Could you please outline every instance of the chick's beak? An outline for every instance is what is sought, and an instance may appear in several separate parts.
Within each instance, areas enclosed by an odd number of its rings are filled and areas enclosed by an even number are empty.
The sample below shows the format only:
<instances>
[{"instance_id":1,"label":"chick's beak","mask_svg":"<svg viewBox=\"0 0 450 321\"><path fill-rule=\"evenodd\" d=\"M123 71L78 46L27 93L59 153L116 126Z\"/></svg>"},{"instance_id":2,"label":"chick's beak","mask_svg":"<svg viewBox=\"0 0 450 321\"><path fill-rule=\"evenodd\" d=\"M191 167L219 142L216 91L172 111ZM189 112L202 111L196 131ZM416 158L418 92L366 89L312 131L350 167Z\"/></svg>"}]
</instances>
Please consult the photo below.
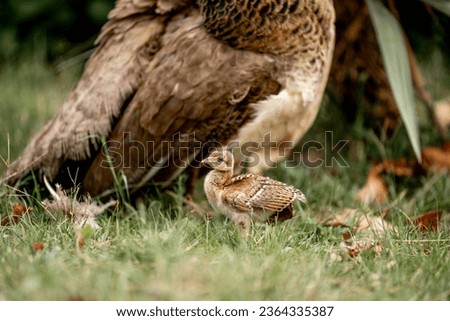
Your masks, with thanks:
<instances>
[{"instance_id":1,"label":"chick's beak","mask_svg":"<svg viewBox=\"0 0 450 321\"><path fill-rule=\"evenodd\" d=\"M209 162L208 158L205 159L201 161L201 165L208 168L212 168L211 164Z\"/></svg>"}]
</instances>

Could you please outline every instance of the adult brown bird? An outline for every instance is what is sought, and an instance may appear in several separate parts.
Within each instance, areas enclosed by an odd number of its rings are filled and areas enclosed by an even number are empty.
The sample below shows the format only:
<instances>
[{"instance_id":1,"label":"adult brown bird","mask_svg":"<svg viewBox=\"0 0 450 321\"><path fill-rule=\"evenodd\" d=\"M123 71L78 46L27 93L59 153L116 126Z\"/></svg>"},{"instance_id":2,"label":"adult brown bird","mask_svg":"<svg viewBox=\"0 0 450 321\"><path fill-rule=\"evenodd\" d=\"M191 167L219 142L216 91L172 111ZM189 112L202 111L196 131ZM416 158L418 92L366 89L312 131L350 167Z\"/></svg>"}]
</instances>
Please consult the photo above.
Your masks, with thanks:
<instances>
[{"instance_id":1,"label":"adult brown bird","mask_svg":"<svg viewBox=\"0 0 450 321\"><path fill-rule=\"evenodd\" d=\"M317 113L328 76L334 44L334 10L332 0L174 0L118 0L97 41L98 46L88 62L81 79L55 117L34 136L19 158L8 169L5 180L12 185L29 170L37 171L47 177L49 181L70 184L81 183L81 191L97 196L115 185L111 168L119 175L123 175L130 187L137 189L150 181L168 185L193 162L198 162L205 157L204 151L210 146L236 141L241 144L248 141L260 142L268 132L277 145L285 141L297 142L311 125ZM263 149L257 148L252 151L263 158Z\"/></svg>"}]
</instances>

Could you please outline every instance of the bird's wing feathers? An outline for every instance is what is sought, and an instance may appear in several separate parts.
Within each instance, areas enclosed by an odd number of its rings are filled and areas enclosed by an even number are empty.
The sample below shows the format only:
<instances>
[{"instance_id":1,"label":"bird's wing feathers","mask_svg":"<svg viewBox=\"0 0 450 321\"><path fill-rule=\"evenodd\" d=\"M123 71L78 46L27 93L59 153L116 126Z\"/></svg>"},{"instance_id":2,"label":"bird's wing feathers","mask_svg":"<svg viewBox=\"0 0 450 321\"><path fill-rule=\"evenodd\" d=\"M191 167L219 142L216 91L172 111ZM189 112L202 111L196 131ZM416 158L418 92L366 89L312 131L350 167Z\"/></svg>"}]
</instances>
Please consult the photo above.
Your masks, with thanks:
<instances>
[{"instance_id":1,"label":"bird's wing feathers","mask_svg":"<svg viewBox=\"0 0 450 321\"><path fill-rule=\"evenodd\" d=\"M99 136L107 136L111 130L114 118L119 116L126 101L134 94L140 83L142 76L142 71L160 47L160 39L164 31L166 21L171 16L158 14L159 6L164 6L166 2L174 2L170 10L177 10L177 5L181 7L186 6L189 1L179 1L118 0L114 9L110 13L108 22L103 28L97 42L98 46L86 65L84 74L55 117L43 127L41 131L35 135L18 160L10 166L6 176L10 183L13 182L29 168L42 170L51 180L55 177L66 160L83 160L90 156L93 146L96 151Z\"/></svg>"},{"instance_id":2,"label":"bird's wing feathers","mask_svg":"<svg viewBox=\"0 0 450 321\"><path fill-rule=\"evenodd\" d=\"M58 113L32 140L19 159L8 168L7 177L8 183L14 183L28 168L42 172L51 180L64 180L60 176L70 177L73 170L80 170L83 192L96 194L113 187L113 176L108 165L125 174L130 185L138 185L153 177L155 181L170 182L195 158L194 147L199 152L203 146L197 144L214 141L224 144L253 118L257 120L256 110L258 105L265 106L276 96L287 91L291 78L298 78L297 64L310 60L303 52L308 52L314 57L318 56L315 43L306 48L296 43L291 44L278 37L285 33L298 43L297 34L303 34L303 6L310 7L308 13L316 15L316 3L325 3L332 8L332 0L318 1L289 1L277 4L277 12L295 12L297 27L284 31L272 26L273 20L265 19L265 12L275 10L271 4L255 3L262 24L246 23L240 24L244 11L250 17L254 16L253 8L242 1L170 0L117 0L115 8L111 12L98 40L98 47L88 62L84 74ZM283 210L295 198L301 198L297 192L285 186L278 185L273 181L255 177L256 187L248 185L246 195L235 195L235 201L240 206L275 211ZM231 40L235 36L245 42L250 34L257 47L234 47ZM267 129L279 125L279 113L272 113L269 118L278 122L255 122ZM99 145L100 137L106 137L110 161ZM287 52L272 49L272 43L287 45ZM255 27L268 31L262 34L253 32ZM207 25L210 12L214 21L215 25ZM249 135L247 141L262 138L257 135ZM242 7L236 14L233 6L238 4ZM245 185L246 179L242 178L235 183ZM285 57L280 60L276 53L285 53ZM300 93L294 90L295 104ZM292 119L292 112L285 112L287 118ZM211 31L213 26L217 32L223 32L223 36ZM297 126L298 122L298 116L291 123ZM300 73L302 77L309 78L309 74ZM233 30L240 25L245 28Z\"/></svg>"},{"instance_id":3,"label":"bird's wing feathers","mask_svg":"<svg viewBox=\"0 0 450 321\"><path fill-rule=\"evenodd\" d=\"M267 177L251 174L245 174L234 177L230 185L225 188L225 202L231 205L231 206L239 211L246 212L257 210L263 210L269 212L279 212L287 207L296 199L303 201L305 201L304 195L298 189Z\"/></svg>"},{"instance_id":4,"label":"bird's wing feathers","mask_svg":"<svg viewBox=\"0 0 450 321\"><path fill-rule=\"evenodd\" d=\"M109 137L109 141L122 142L122 156L132 161L127 163L117 157L114 169L123 171L131 185L139 186L151 178L157 181L168 182L187 166L202 148L201 143L215 140L225 143L252 114L251 104L279 91L279 84L270 77L275 68L271 58L260 54L233 49L211 37L202 26L202 17L195 10L185 15L181 20L174 19L167 24L165 33L161 38L162 47L144 71L143 82L138 89ZM106 159L100 152L84 178L83 185L87 191L94 194L111 186L112 177L108 168L99 165ZM130 136L127 141L123 139L125 133ZM156 169L158 163L164 170ZM137 141L139 146L144 149L135 148ZM237 95L241 99L233 100ZM245 94L239 95L242 90Z\"/></svg>"},{"instance_id":5,"label":"bird's wing feathers","mask_svg":"<svg viewBox=\"0 0 450 321\"><path fill-rule=\"evenodd\" d=\"M99 137L106 137L115 170L123 170L131 184L143 181L142 177L158 162L164 162L171 152L164 149L163 143L171 142L174 135L179 134L181 140L188 136L188 147L209 140L226 141L252 115L251 104L279 92L280 86L272 77L274 70L273 61L268 56L231 48L215 39L202 27L203 20L193 1L181 0L172 1L164 0L119 0L109 16L109 21L103 28L98 40L98 47L88 62L83 76L57 114L32 140L19 159L10 166L7 173L8 183L14 183L28 168L45 173L49 180L70 176L83 165L81 174L84 191L95 194L113 186L111 173L105 161L106 156L99 149ZM170 169L162 172L161 180L173 177L192 160L193 155L185 149L176 155L177 161ZM169 147L178 149L184 142ZM92 162L76 163L92 158ZM147 179L157 173L153 171ZM75 169L69 168L75 162Z\"/></svg>"}]
</instances>

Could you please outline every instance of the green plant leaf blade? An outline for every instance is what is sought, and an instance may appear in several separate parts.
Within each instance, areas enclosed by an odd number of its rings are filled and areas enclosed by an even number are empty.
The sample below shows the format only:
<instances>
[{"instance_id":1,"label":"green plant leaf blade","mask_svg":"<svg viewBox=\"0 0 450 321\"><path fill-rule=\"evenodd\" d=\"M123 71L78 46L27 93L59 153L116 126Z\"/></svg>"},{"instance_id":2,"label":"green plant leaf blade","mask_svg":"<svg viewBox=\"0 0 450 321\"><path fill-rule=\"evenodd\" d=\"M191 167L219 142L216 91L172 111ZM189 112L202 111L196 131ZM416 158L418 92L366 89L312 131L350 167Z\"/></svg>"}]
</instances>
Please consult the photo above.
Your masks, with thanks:
<instances>
[{"instance_id":1,"label":"green plant leaf blade","mask_svg":"<svg viewBox=\"0 0 450 321\"><path fill-rule=\"evenodd\" d=\"M420 0L423 2L432 6L436 9L442 12L448 16L450 16L450 1L448 0Z\"/></svg>"},{"instance_id":2,"label":"green plant leaf blade","mask_svg":"<svg viewBox=\"0 0 450 321\"><path fill-rule=\"evenodd\" d=\"M384 5L378 0L366 0L372 22L374 26L383 61L393 95L401 116L406 128L410 142L418 160L421 161L419 132L414 97L414 92L409 61L402 28L396 19Z\"/></svg>"}]
</instances>

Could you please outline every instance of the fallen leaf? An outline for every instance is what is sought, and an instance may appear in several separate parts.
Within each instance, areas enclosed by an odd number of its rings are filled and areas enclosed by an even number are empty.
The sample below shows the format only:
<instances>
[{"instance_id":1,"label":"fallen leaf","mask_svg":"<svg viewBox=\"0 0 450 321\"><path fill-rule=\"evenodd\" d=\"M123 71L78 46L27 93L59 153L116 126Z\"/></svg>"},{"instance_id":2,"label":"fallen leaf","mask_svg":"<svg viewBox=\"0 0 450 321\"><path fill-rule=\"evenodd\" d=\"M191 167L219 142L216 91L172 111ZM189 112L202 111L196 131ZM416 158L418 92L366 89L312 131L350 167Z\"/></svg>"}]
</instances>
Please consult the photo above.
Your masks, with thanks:
<instances>
[{"instance_id":1,"label":"fallen leaf","mask_svg":"<svg viewBox=\"0 0 450 321\"><path fill-rule=\"evenodd\" d=\"M356 258L364 251L372 250L378 255L382 252L383 246L376 239L382 236L389 231L394 231L397 229L384 219L386 215L387 211L383 211L382 216L375 216L356 209L347 208L342 211L342 213L336 214L332 220L325 222L325 225L330 226L344 226L350 228L350 231L348 231L342 235L342 241L338 247L331 254L330 260L333 262L341 261L344 254L352 258Z\"/></svg>"},{"instance_id":2,"label":"fallen leaf","mask_svg":"<svg viewBox=\"0 0 450 321\"><path fill-rule=\"evenodd\" d=\"M438 125L443 133L446 133L447 129L447 128L450 124L450 99L445 99L435 103L434 107L435 117L438 123Z\"/></svg>"},{"instance_id":3,"label":"fallen leaf","mask_svg":"<svg viewBox=\"0 0 450 321\"><path fill-rule=\"evenodd\" d=\"M338 214L334 214L334 218L329 220L325 221L324 225L328 226L337 227L348 227L352 228L354 224L355 218L355 216L361 215L359 214L359 210L350 208L345 208Z\"/></svg>"},{"instance_id":4,"label":"fallen leaf","mask_svg":"<svg viewBox=\"0 0 450 321\"><path fill-rule=\"evenodd\" d=\"M398 177L420 177L426 175L426 171L423 167L416 159L407 161L406 159L402 158L398 160L387 160L383 162L384 169L384 173L392 174Z\"/></svg>"},{"instance_id":5,"label":"fallen leaf","mask_svg":"<svg viewBox=\"0 0 450 321\"><path fill-rule=\"evenodd\" d=\"M32 248L34 252L36 252L40 251L44 249L44 243L42 242L35 242L32 244Z\"/></svg>"},{"instance_id":6,"label":"fallen leaf","mask_svg":"<svg viewBox=\"0 0 450 321\"><path fill-rule=\"evenodd\" d=\"M388 187L381 174L391 174L400 177L419 177L431 172L444 171L442 170L450 171L450 143L448 143L441 148L437 147L427 147L422 150L422 163L420 164L415 160L409 161L403 158L398 160L387 160L373 165L369 172L365 185L358 191L355 197L357 201L366 205L385 203L388 199Z\"/></svg>"},{"instance_id":7,"label":"fallen leaf","mask_svg":"<svg viewBox=\"0 0 450 321\"><path fill-rule=\"evenodd\" d=\"M365 213L357 209L346 208L340 213L334 215L334 218L325 222L323 225L337 227L335 226L347 227L351 228L353 232L349 234L343 234L349 238L355 234L367 231L375 235L382 235L389 230L394 232L395 228L391 224L384 219L386 212L383 212L383 216L375 216L369 213Z\"/></svg>"},{"instance_id":8,"label":"fallen leaf","mask_svg":"<svg viewBox=\"0 0 450 321\"><path fill-rule=\"evenodd\" d=\"M345 232L347 233L344 233L342 237L344 241L346 241L350 240L353 236L354 235L350 232Z\"/></svg>"},{"instance_id":9,"label":"fallen leaf","mask_svg":"<svg viewBox=\"0 0 450 321\"><path fill-rule=\"evenodd\" d=\"M23 215L31 212L32 210L31 208L27 208L26 206L21 203L16 202L13 206L12 211L12 215L3 218L0 223L0 226L7 226L13 224L17 224L20 220Z\"/></svg>"},{"instance_id":10,"label":"fallen leaf","mask_svg":"<svg viewBox=\"0 0 450 321\"><path fill-rule=\"evenodd\" d=\"M388 230L395 230L393 226L381 217L379 216L372 216L366 215L360 218L359 225L356 230L358 232L369 230L375 234L382 234L386 232Z\"/></svg>"},{"instance_id":11,"label":"fallen leaf","mask_svg":"<svg viewBox=\"0 0 450 321\"><path fill-rule=\"evenodd\" d=\"M439 222L441 221L442 216L442 212L438 211L432 211L425 213L412 218L411 220L415 227L420 228L422 232L433 231L437 231Z\"/></svg>"},{"instance_id":12,"label":"fallen leaf","mask_svg":"<svg viewBox=\"0 0 450 321\"><path fill-rule=\"evenodd\" d=\"M14 216L9 216L2 218L1 223L0 221L0 226L8 226L13 224L17 224L20 220L20 217L16 216L12 215Z\"/></svg>"},{"instance_id":13,"label":"fallen leaf","mask_svg":"<svg viewBox=\"0 0 450 321\"><path fill-rule=\"evenodd\" d=\"M20 216L28 212L28 209L21 203L15 203L13 206L12 210L13 216Z\"/></svg>"},{"instance_id":14,"label":"fallen leaf","mask_svg":"<svg viewBox=\"0 0 450 321\"><path fill-rule=\"evenodd\" d=\"M433 147L428 147L423 149L422 151L423 167L429 172L435 172L445 170L450 170L450 143L448 143L441 148Z\"/></svg>"},{"instance_id":15,"label":"fallen leaf","mask_svg":"<svg viewBox=\"0 0 450 321\"><path fill-rule=\"evenodd\" d=\"M368 177L364 186L357 192L356 196L356 200L366 205L374 203L386 203L388 199L388 187L386 183L380 175L383 172L384 166L381 162L381 164L375 165L369 172Z\"/></svg>"},{"instance_id":16,"label":"fallen leaf","mask_svg":"<svg viewBox=\"0 0 450 321\"><path fill-rule=\"evenodd\" d=\"M330 261L331 263L343 261L344 257L349 257L355 259L359 262L359 257L361 253L369 251L374 251L375 255L380 255L383 250L382 244L376 241L371 238L358 238L346 232L343 236L343 240L338 246L334 247L330 254ZM351 235L351 237L348 236Z\"/></svg>"},{"instance_id":17,"label":"fallen leaf","mask_svg":"<svg viewBox=\"0 0 450 321\"><path fill-rule=\"evenodd\" d=\"M354 258L358 256L364 251L372 250L372 248L377 255L378 255L382 252L383 248L381 244L371 239L360 239L352 238L352 239L344 241L345 242L341 243L341 247L345 248L349 257Z\"/></svg>"},{"instance_id":18,"label":"fallen leaf","mask_svg":"<svg viewBox=\"0 0 450 321\"><path fill-rule=\"evenodd\" d=\"M337 220L332 220L325 223L326 226L335 227L350 227Z\"/></svg>"}]
</instances>

